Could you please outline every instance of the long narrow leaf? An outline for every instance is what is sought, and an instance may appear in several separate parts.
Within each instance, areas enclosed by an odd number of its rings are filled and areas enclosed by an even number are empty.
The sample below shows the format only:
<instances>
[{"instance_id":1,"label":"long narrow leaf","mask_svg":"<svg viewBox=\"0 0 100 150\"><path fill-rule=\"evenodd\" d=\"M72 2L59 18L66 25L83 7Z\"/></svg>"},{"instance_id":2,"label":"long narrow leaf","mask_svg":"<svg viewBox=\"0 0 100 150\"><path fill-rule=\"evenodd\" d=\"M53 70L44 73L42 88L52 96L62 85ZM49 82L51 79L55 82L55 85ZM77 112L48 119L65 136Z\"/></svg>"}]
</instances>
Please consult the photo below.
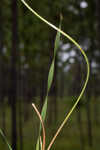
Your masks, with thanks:
<instances>
[{"instance_id":1,"label":"long narrow leaf","mask_svg":"<svg viewBox=\"0 0 100 150\"><path fill-rule=\"evenodd\" d=\"M55 59L57 50L59 46L60 38L60 34L58 31L56 37L55 41L54 54L54 55L50 68L48 76L48 82L47 89L47 93L44 104L41 115L43 118L44 121L45 119L47 108L48 94L51 87L52 81L53 81L54 71ZM61 23L60 21L60 26L58 27L61 27Z\"/></svg>"},{"instance_id":2,"label":"long narrow leaf","mask_svg":"<svg viewBox=\"0 0 100 150\"><path fill-rule=\"evenodd\" d=\"M60 34L58 31L57 33L55 41L55 42L54 46L55 44L54 49L54 55L50 68L48 76L47 90L47 94L45 98L44 104L42 109L41 116L43 120L44 121L46 117L47 108L48 100L48 94L51 87L52 82L53 80L54 72L54 68L56 53L59 46L60 38ZM38 136L37 145L37 149L39 146L39 138ZM41 125L40 123L39 136L41 132ZM61 21L59 26L60 28L61 26Z\"/></svg>"},{"instance_id":3,"label":"long narrow leaf","mask_svg":"<svg viewBox=\"0 0 100 150\"><path fill-rule=\"evenodd\" d=\"M12 149L7 140L1 129L0 128L0 133L3 139L7 145L9 149L9 150L13 150Z\"/></svg>"},{"instance_id":4,"label":"long narrow leaf","mask_svg":"<svg viewBox=\"0 0 100 150\"><path fill-rule=\"evenodd\" d=\"M51 27L56 30L63 35L73 43L81 52L84 57L85 61L86 61L87 69L87 73L85 82L83 87L78 98L77 98L75 103L72 108L68 114L65 118L60 127L58 130L57 135L56 135L55 135L50 144L48 148L48 150L50 150L51 147L56 137L58 135L62 128L65 124L75 108L80 100L86 88L89 78L90 72L90 68L88 58L84 51L76 41L66 33L61 30L61 29L56 27L56 26L49 22L41 16L35 11L23 0L21 0L26 7L35 15L41 20L47 24ZM45 109L42 110L44 111L48 107L46 105L43 107L47 107ZM53 76L53 71L52 74ZM49 87L50 89L50 84ZM49 92L48 90L47 92ZM54 55L55 57L55 54ZM52 81L51 82L52 84ZM48 93L47 94L48 96ZM44 118L45 120L45 117Z\"/></svg>"}]
</instances>

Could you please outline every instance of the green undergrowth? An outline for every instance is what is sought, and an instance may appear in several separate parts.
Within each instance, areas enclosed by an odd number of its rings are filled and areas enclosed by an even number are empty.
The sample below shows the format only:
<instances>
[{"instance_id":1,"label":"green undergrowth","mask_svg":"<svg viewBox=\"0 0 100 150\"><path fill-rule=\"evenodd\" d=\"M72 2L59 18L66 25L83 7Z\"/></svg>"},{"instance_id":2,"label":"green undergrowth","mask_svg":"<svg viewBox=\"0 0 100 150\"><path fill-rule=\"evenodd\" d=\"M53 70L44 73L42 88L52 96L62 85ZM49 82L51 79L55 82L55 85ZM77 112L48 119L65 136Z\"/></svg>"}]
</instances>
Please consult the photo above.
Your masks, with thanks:
<instances>
[{"instance_id":1,"label":"green undergrowth","mask_svg":"<svg viewBox=\"0 0 100 150\"><path fill-rule=\"evenodd\" d=\"M60 39L61 35L65 36L68 39L79 49L82 55L83 56L86 63L86 72L87 72L85 81L81 91L79 95L75 100L73 104L70 108L66 113L64 116L63 120L62 118L60 125L58 122L57 124L59 125L57 131L58 132L55 132L50 141L47 148L46 149L49 150L50 150L54 143L57 137L60 133L62 129L63 129L65 125L68 121L69 120L72 113L74 111L83 95L87 85L89 78L90 71L89 62L87 56L84 51L76 41L66 33L61 30L62 18L63 18L61 14L60 15L60 20L59 27L57 27L51 23L41 16L33 9L23 0L21 0L24 5L39 19L43 22L47 24L50 27L57 31L57 32L54 45L54 54L49 71L48 75L47 88L47 92L45 96L44 103L40 114L39 111L34 103L32 103L32 107L33 107L37 115L40 122L39 125L37 140L36 145L36 150L45 150L46 145L47 145L46 139L50 139L47 137L49 136L44 134L49 132L50 131L44 132L46 131L46 127L44 125L45 120L46 120L48 104L48 97L51 86L53 81L54 73L55 64L56 54L59 47ZM12 149L8 143L6 139L6 138L1 130L0 131L0 132L2 136L5 140L7 144L9 149L12 150ZM71 142L72 144L70 145L73 145L73 140ZM30 123L28 119L28 124ZM56 119L57 118L53 119L56 120ZM61 106L62 108L62 103ZM54 124L53 127L54 129ZM74 148L75 150L75 145ZM68 108L67 106L66 108ZM30 124L29 126L31 126ZM34 119L35 121L35 118ZM36 124L36 121L35 122ZM32 133L32 130L31 131ZM50 134L49 135L50 137ZM66 148L67 150L67 147Z\"/></svg>"},{"instance_id":2,"label":"green undergrowth","mask_svg":"<svg viewBox=\"0 0 100 150\"><path fill-rule=\"evenodd\" d=\"M52 147L52 150L73 150L81 150L80 135L77 119L77 108L76 110L71 117L68 122L69 123L65 125L61 133L57 138L56 142L55 143ZM23 144L24 150L35 150L36 138L37 140L39 122L38 119L32 109L29 109L29 112L30 116L27 121L24 121L24 107L27 107L27 105L23 104L22 116L23 124ZM94 145L91 149L88 145L87 128L87 126L86 107L84 105L81 109L82 115L82 124L84 133L85 143L85 150L98 150L100 145L99 144L100 138L99 125L97 126L94 121L94 113L93 115L94 109L94 101L92 101L90 105L91 105L92 118L93 136L93 141ZM58 99L58 118L57 122L52 122L50 125L46 120L47 125L46 126L46 130L47 142L48 144L50 140L56 131L59 126L59 125L64 118L67 108L70 109L71 105L69 102L67 105L67 103L70 98L65 98L62 100ZM7 105L6 108L6 116L7 114L6 121L6 137L8 140L10 144L11 142L11 132L10 109ZM8 148L1 138L0 139L0 150L7 150ZM18 132L18 120L19 116L17 112L17 134ZM19 133L18 136L18 147L20 147L19 140ZM2 124L2 120L0 115L0 125ZM98 99L98 106L100 106L100 102ZM29 107L31 107L31 103L30 102ZM100 110L99 113L98 115L100 115ZM66 107L66 111L65 109ZM49 115L49 112L48 113Z\"/></svg>"}]
</instances>

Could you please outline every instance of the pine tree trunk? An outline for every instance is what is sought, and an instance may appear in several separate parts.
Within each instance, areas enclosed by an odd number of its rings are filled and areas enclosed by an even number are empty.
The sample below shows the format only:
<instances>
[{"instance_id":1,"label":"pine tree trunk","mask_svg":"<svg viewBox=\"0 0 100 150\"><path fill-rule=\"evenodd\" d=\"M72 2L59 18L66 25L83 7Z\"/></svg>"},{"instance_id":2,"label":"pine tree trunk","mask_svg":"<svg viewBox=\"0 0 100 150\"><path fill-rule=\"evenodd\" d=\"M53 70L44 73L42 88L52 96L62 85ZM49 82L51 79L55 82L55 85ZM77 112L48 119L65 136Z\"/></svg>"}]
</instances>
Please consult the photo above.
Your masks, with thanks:
<instances>
[{"instance_id":1,"label":"pine tree trunk","mask_svg":"<svg viewBox=\"0 0 100 150\"><path fill-rule=\"evenodd\" d=\"M19 134L20 146L20 150L23 150L23 136L22 123L22 102L23 101L19 100L19 111L18 109L19 113Z\"/></svg>"},{"instance_id":2,"label":"pine tree trunk","mask_svg":"<svg viewBox=\"0 0 100 150\"><path fill-rule=\"evenodd\" d=\"M80 135L80 140L81 146L81 150L85 150L85 142L83 130L82 121L82 117L81 112L80 103L77 108L77 118L78 124Z\"/></svg>"},{"instance_id":3,"label":"pine tree trunk","mask_svg":"<svg viewBox=\"0 0 100 150\"><path fill-rule=\"evenodd\" d=\"M87 102L87 106L86 104L87 108L86 106L87 118L87 126L88 140L89 146L92 147L93 145L93 141L92 128L91 115L90 102ZM89 98L88 96L87 101L89 101L90 97Z\"/></svg>"},{"instance_id":4,"label":"pine tree trunk","mask_svg":"<svg viewBox=\"0 0 100 150\"><path fill-rule=\"evenodd\" d=\"M96 0L96 13L97 27L97 37L98 43L97 41L97 46L100 50L100 0Z\"/></svg>"},{"instance_id":5,"label":"pine tree trunk","mask_svg":"<svg viewBox=\"0 0 100 150\"><path fill-rule=\"evenodd\" d=\"M17 89L18 103L18 110L19 124L19 136L20 150L23 150L23 129L22 126L23 128L22 124L23 126L22 121L22 103L23 97L22 99L23 92L22 88L23 90L22 80L21 71L21 67L20 54L19 56L19 61L18 72L17 76L18 74L17 85Z\"/></svg>"},{"instance_id":6,"label":"pine tree trunk","mask_svg":"<svg viewBox=\"0 0 100 150\"><path fill-rule=\"evenodd\" d=\"M17 150L17 135L16 120L16 109L17 93L17 75L16 66L17 56L18 44L17 46L18 42L17 44L18 40L18 36L17 33L18 35L17 26L17 0L12 0L11 11L12 9L12 42L11 57L11 73L10 75L11 83L9 99L11 103L11 114L12 128L11 133L12 131L12 148L13 150Z\"/></svg>"},{"instance_id":7,"label":"pine tree trunk","mask_svg":"<svg viewBox=\"0 0 100 150\"><path fill-rule=\"evenodd\" d=\"M3 57L3 45L4 47L3 43L4 37L4 33L3 26L4 22L3 13L2 2L1 0L0 11L0 103L1 107L2 121L2 127L3 133L5 133L6 127L5 116L6 118L5 109L5 104L4 99L6 94L5 93L5 83L4 85L5 81L4 75L5 77L4 71L5 67Z\"/></svg>"},{"instance_id":8,"label":"pine tree trunk","mask_svg":"<svg viewBox=\"0 0 100 150\"><path fill-rule=\"evenodd\" d=\"M87 133L88 133L88 143L89 143L89 145L91 147L93 146L93 134L92 134L91 105L90 104L92 104L90 103L91 102L91 95L92 93L91 93L91 85L89 83L87 87L87 95L86 94L87 104L86 104L86 113L87 113ZM90 79L90 83L91 83L91 79ZM90 68L91 68L91 65L90 65ZM91 62L91 61L90 61ZM90 64L91 64L91 63Z\"/></svg>"}]
</instances>

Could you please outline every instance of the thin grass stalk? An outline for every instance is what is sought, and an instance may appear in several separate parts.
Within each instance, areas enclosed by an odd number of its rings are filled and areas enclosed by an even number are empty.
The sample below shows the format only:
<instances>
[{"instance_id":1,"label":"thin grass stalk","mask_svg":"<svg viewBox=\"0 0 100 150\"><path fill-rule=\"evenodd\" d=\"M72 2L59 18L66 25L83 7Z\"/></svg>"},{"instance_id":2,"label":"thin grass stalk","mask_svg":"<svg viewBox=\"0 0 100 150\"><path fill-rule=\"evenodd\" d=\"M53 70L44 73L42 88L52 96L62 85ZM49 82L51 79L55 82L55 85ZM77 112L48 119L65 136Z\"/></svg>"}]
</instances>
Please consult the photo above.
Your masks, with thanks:
<instances>
[{"instance_id":1,"label":"thin grass stalk","mask_svg":"<svg viewBox=\"0 0 100 150\"><path fill-rule=\"evenodd\" d=\"M42 17L35 11L23 0L21 0L26 7L35 15L41 20L47 24L51 27L59 32L67 38L75 45L76 45L76 46L81 52L86 62L87 68L87 73L84 85L80 93L80 94L77 99L75 103L69 112L66 116L64 120L57 131L55 135L51 141L47 149L47 150L51 150L50 149L56 138L67 121L75 108L80 100L85 90L89 79L90 69L89 62L87 56L84 51L77 42L66 33L64 32L60 29L56 27L56 26L49 22L45 19Z\"/></svg>"},{"instance_id":2,"label":"thin grass stalk","mask_svg":"<svg viewBox=\"0 0 100 150\"><path fill-rule=\"evenodd\" d=\"M0 128L0 133L2 137L7 145L9 149L10 150L12 150L12 148L8 142L6 138L1 129Z\"/></svg>"},{"instance_id":3,"label":"thin grass stalk","mask_svg":"<svg viewBox=\"0 0 100 150\"><path fill-rule=\"evenodd\" d=\"M42 142L42 140L40 140L40 146L42 144L42 149L43 150L45 150L45 130L43 121L41 116L39 112L34 103L32 103L32 105L38 116L42 126L43 132L43 145ZM40 138L41 138L41 137L40 136Z\"/></svg>"}]
</instances>

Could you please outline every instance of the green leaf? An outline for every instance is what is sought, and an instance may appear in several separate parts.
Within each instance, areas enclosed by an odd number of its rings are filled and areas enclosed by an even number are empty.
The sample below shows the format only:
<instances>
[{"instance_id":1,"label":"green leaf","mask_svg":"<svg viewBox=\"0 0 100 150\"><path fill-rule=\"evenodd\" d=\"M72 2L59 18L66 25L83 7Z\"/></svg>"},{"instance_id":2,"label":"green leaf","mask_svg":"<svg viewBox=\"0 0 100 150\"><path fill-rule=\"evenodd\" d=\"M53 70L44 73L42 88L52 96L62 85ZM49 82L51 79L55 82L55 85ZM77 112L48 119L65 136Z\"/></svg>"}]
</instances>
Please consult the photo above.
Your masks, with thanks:
<instances>
[{"instance_id":1,"label":"green leaf","mask_svg":"<svg viewBox=\"0 0 100 150\"><path fill-rule=\"evenodd\" d=\"M54 68L56 53L59 46L60 38L60 34L58 31L56 37L55 42L54 51L54 55L50 68L48 76L48 82L47 89L48 87L47 92L47 93L44 104L43 106L41 115L43 120L45 120L47 108L48 96L49 90L50 90L53 79L54 73ZM61 21L59 27L61 28Z\"/></svg>"},{"instance_id":2,"label":"green leaf","mask_svg":"<svg viewBox=\"0 0 100 150\"><path fill-rule=\"evenodd\" d=\"M48 100L48 94L51 87L52 81L53 81L54 71L55 59L57 50L59 46L60 38L60 34L58 31L57 33L54 46L54 55L50 68L48 76L47 90L47 94L45 98L44 104L42 109L41 116L43 120L44 121L46 117L47 108ZM36 150L39 150L39 144L40 146L39 140L39 136L37 140ZM41 125L40 123L39 134L40 136L41 133ZM61 28L61 20L60 23L59 28Z\"/></svg>"},{"instance_id":3,"label":"green leaf","mask_svg":"<svg viewBox=\"0 0 100 150\"><path fill-rule=\"evenodd\" d=\"M54 62L55 64L54 60L55 61L54 59L53 61L50 68L48 78L48 93L49 91L53 80L54 70Z\"/></svg>"},{"instance_id":4,"label":"green leaf","mask_svg":"<svg viewBox=\"0 0 100 150\"><path fill-rule=\"evenodd\" d=\"M52 145L54 142L57 136L60 132L63 127L72 113L73 111L76 107L81 98L82 97L87 85L89 79L90 71L90 67L87 55L86 54L84 51L76 41L66 33L61 30L61 29L56 27L56 26L49 22L41 16L35 11L23 0L21 0L26 7L36 16L41 20L57 31L58 35L57 33L58 36L60 32L63 35L73 43L81 52L84 57L84 58L86 62L87 68L87 73L85 82L79 96L78 97L75 103L72 108L68 114L65 118L58 130L51 142L48 147L47 150L50 150ZM58 45L56 45L56 41L58 44L59 39L60 38L56 36L55 44L54 53L54 57L52 62L55 61L56 52L57 48ZM51 78L53 75L53 71L54 73L53 68L55 67L52 67L50 73L51 71L52 75L50 75L49 74L48 79L50 76L51 80L49 78L48 81L49 79L51 83L49 84L48 89L50 89L52 82L52 78ZM47 106L46 107L47 103L48 102L45 102L42 110L43 114L47 114L43 112L46 112ZM47 93L46 100L44 101L48 101L48 92L49 92L47 89ZM43 116L44 118L45 121L45 116ZM54 66L53 64L51 67ZM41 133L41 130L40 131Z\"/></svg>"},{"instance_id":5,"label":"green leaf","mask_svg":"<svg viewBox=\"0 0 100 150\"><path fill-rule=\"evenodd\" d=\"M1 129L0 128L0 133L3 139L7 145L9 149L9 150L13 150L12 149L8 142Z\"/></svg>"},{"instance_id":6,"label":"green leaf","mask_svg":"<svg viewBox=\"0 0 100 150\"><path fill-rule=\"evenodd\" d=\"M36 146L36 150L39 150L39 137L38 137Z\"/></svg>"}]
</instances>

